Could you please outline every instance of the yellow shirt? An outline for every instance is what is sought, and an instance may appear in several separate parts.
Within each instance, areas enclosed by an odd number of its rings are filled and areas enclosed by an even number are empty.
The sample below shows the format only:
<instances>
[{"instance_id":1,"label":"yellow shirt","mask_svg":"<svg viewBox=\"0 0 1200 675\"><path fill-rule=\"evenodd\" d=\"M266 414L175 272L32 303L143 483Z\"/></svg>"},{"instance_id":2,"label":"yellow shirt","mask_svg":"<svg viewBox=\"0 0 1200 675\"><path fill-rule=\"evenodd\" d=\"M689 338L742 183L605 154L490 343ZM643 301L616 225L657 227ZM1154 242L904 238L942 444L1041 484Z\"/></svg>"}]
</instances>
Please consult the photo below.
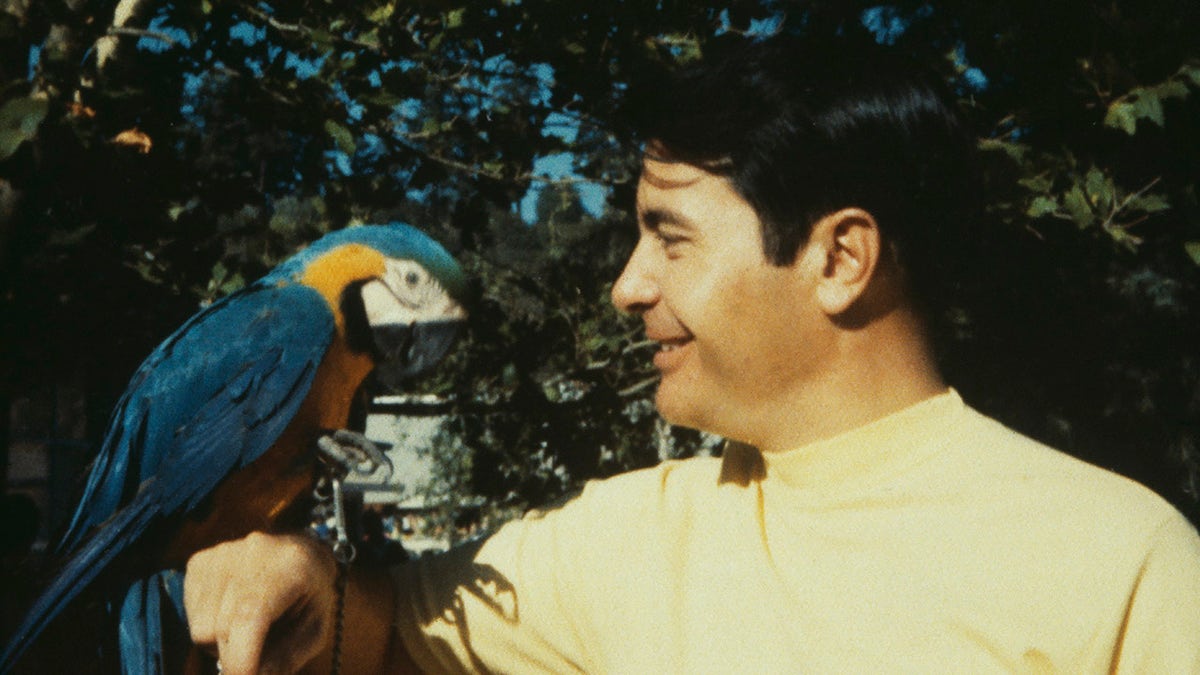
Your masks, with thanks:
<instances>
[{"instance_id":1,"label":"yellow shirt","mask_svg":"<svg viewBox=\"0 0 1200 675\"><path fill-rule=\"evenodd\" d=\"M593 483L566 505L507 525L489 538L397 569L398 602L397 630L417 662L430 672L595 673L1109 673L1200 673L1200 536L1175 509L1138 484L1038 444L971 410L953 391L846 434L773 457L731 444L723 458L679 461Z\"/></svg>"}]
</instances>

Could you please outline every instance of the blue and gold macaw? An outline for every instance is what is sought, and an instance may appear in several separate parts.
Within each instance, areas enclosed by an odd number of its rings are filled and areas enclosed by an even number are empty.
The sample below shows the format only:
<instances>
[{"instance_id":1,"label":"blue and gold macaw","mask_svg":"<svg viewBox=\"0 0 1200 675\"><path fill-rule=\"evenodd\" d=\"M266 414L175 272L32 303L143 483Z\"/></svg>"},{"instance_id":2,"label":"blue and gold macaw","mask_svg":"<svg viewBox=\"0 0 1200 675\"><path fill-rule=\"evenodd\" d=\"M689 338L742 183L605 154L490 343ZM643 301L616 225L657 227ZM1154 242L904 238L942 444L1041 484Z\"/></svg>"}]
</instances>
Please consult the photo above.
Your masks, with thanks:
<instances>
[{"instance_id":1,"label":"blue and gold macaw","mask_svg":"<svg viewBox=\"0 0 1200 675\"><path fill-rule=\"evenodd\" d=\"M164 620L182 616L182 567L193 552L255 531L275 529L292 506L311 493L317 474L315 448L318 437L346 426L356 392L371 372L390 382L426 371L445 355L466 315L461 303L466 283L459 265L439 244L409 225L355 226L326 235L255 283L199 312L168 338L142 363L117 405L80 502L59 548L68 560L36 602L0 657L0 672L7 672L45 626L98 577L123 588L108 601L119 617L120 660L125 673L156 673L180 668L163 650Z\"/></svg>"}]
</instances>

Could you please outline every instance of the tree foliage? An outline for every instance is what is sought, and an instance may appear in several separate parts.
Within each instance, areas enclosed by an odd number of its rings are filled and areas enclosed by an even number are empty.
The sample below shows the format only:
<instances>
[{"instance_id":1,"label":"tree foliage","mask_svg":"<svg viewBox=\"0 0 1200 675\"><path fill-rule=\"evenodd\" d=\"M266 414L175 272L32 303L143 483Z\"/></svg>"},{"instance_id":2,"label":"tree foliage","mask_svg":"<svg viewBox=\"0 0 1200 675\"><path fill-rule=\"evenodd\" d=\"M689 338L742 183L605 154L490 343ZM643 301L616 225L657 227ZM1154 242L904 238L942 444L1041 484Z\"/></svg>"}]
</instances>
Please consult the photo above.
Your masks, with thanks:
<instances>
[{"instance_id":1,"label":"tree foliage","mask_svg":"<svg viewBox=\"0 0 1200 675\"><path fill-rule=\"evenodd\" d=\"M980 196L1005 234L994 241L974 306L959 308L945 366L968 400L1038 438L1144 480L1196 517L1200 488L1200 370L1197 304L1200 234L1196 189L1200 54L1193 35L1200 8L1183 0L1156 0L1133 7L1096 0L1033 3L752 1L702 2L500 0L399 2L79 0L33 3L10 0L0 10L0 236L4 313L3 388L10 395L45 379L83 372L91 387L96 429L139 359L198 305L232 291L311 239L351 223L400 219L421 225L462 258L478 282L468 341L436 378L413 385L454 401L453 435L471 451L464 489L505 503L538 503L593 477L695 451L702 439L677 429L668 443L652 412L653 373L636 322L616 315L606 297L634 237L630 217L638 148L623 122L624 96L650 73L695 58L717 42L751 39L776 31L806 33L867 30L930 63L952 83L985 151L988 193Z\"/></svg>"}]
</instances>

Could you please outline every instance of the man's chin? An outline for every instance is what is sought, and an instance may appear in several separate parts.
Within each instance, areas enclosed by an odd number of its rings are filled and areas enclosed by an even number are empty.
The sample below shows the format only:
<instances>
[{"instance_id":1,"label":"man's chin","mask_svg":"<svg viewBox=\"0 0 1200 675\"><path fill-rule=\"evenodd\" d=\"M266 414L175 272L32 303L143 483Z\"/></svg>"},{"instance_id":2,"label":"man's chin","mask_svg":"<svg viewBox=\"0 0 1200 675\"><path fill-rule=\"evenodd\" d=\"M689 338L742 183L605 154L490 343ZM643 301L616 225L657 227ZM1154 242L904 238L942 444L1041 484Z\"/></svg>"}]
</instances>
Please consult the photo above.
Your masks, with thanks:
<instances>
[{"instance_id":1,"label":"man's chin","mask_svg":"<svg viewBox=\"0 0 1200 675\"><path fill-rule=\"evenodd\" d=\"M706 431L704 424L704 417L695 402L672 388L669 384L660 383L654 399L657 412L665 421L674 426L684 427Z\"/></svg>"}]
</instances>

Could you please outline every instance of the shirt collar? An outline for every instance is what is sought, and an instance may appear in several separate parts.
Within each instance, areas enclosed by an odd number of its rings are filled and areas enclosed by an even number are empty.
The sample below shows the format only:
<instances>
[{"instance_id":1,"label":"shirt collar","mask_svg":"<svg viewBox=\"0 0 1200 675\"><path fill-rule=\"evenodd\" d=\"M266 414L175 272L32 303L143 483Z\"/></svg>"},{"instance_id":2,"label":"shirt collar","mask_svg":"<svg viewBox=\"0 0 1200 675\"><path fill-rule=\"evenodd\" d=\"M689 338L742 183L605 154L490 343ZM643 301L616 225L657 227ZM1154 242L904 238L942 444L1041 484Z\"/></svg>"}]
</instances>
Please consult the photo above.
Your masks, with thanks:
<instances>
[{"instance_id":1,"label":"shirt collar","mask_svg":"<svg viewBox=\"0 0 1200 675\"><path fill-rule=\"evenodd\" d=\"M944 392L850 431L785 452L764 454L744 444L730 443L723 454L722 482L734 482L745 485L752 481L783 484L795 488L818 490L836 487L850 481L873 482L871 476L891 475L906 465L936 450L966 406L954 389Z\"/></svg>"}]
</instances>

